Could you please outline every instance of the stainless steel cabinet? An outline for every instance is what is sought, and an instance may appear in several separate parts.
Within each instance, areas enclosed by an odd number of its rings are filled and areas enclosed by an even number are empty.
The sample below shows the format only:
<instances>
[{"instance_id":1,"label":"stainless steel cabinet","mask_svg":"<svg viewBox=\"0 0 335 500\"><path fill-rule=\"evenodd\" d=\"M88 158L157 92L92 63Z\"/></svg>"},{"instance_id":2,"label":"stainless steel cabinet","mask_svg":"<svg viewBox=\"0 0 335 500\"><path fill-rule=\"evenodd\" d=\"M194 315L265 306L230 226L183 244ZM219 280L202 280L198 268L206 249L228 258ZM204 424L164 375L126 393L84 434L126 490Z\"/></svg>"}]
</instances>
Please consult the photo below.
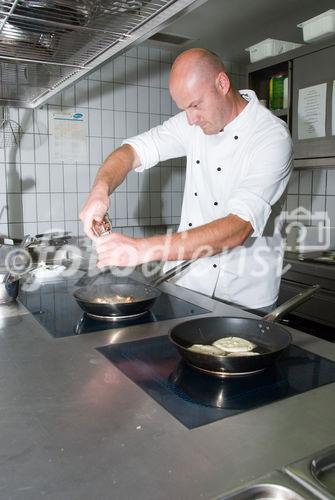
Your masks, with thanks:
<instances>
[{"instance_id":1,"label":"stainless steel cabinet","mask_svg":"<svg viewBox=\"0 0 335 500\"><path fill-rule=\"evenodd\" d=\"M295 159L335 157L335 137L332 133L332 112L335 113L332 109L332 104L333 82L335 79L335 45L293 59L292 80L292 135L294 146L294 155ZM323 83L327 83L326 104L326 121L325 126L326 136L323 137L299 140L298 135L298 105L299 89L301 89Z\"/></svg>"}]
</instances>

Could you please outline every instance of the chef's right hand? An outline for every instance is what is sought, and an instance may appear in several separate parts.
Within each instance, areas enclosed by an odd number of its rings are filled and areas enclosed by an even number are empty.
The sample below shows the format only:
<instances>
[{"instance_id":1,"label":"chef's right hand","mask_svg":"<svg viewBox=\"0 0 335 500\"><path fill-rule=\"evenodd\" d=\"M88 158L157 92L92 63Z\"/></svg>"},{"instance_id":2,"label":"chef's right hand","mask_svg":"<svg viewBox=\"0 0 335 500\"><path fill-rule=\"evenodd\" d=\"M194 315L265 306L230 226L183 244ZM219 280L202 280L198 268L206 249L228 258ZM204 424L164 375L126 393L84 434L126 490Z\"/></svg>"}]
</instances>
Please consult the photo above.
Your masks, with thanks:
<instances>
[{"instance_id":1,"label":"chef's right hand","mask_svg":"<svg viewBox=\"0 0 335 500\"><path fill-rule=\"evenodd\" d=\"M84 226L84 230L88 237L92 239L96 239L97 237L93 230L93 222L95 221L101 223L104 216L108 210L109 206L109 197L104 194L96 193L92 192L89 196L85 204L81 210L80 214L80 218L82 221Z\"/></svg>"}]
</instances>

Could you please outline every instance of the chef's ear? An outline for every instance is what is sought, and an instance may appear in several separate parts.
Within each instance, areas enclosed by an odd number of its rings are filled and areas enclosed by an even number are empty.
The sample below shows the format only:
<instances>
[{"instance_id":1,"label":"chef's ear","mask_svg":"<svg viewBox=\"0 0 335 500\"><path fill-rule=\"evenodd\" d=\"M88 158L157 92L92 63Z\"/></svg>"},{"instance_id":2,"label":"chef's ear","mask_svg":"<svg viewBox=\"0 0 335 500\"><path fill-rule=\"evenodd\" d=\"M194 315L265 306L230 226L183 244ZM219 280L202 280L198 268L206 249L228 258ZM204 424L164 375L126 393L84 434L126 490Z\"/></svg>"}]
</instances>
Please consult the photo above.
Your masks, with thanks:
<instances>
[{"instance_id":1,"label":"chef's ear","mask_svg":"<svg viewBox=\"0 0 335 500\"><path fill-rule=\"evenodd\" d=\"M228 92L231 86L230 81L228 75L224 72L222 71L218 74L216 82L217 88L223 95L226 95Z\"/></svg>"}]
</instances>

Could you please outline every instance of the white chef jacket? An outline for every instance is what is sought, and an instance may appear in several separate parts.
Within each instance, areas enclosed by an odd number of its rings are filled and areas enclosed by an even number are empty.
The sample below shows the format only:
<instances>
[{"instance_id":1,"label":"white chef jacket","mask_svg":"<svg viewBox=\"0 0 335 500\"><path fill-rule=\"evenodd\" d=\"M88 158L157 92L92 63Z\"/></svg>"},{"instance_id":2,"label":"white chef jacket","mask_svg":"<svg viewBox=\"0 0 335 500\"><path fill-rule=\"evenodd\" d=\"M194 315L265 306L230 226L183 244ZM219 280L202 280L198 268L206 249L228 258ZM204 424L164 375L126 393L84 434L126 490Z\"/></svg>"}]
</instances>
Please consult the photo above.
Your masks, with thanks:
<instances>
[{"instance_id":1,"label":"white chef jacket","mask_svg":"<svg viewBox=\"0 0 335 500\"><path fill-rule=\"evenodd\" d=\"M200 127L188 124L185 112L179 113L159 126L123 142L131 145L140 157L141 165L135 170L142 171L170 158L187 156L186 176L180 226L178 231L184 231L232 214L250 222L254 231L243 245L210 257L201 258L175 279L176 284L253 309L269 306L277 300L283 256L281 225L276 218L280 212L292 166L292 143L286 124L260 104L254 92L250 90L240 90L241 95L249 102L242 112L219 133L214 135L205 135ZM177 262L170 262L171 268Z\"/></svg>"}]
</instances>

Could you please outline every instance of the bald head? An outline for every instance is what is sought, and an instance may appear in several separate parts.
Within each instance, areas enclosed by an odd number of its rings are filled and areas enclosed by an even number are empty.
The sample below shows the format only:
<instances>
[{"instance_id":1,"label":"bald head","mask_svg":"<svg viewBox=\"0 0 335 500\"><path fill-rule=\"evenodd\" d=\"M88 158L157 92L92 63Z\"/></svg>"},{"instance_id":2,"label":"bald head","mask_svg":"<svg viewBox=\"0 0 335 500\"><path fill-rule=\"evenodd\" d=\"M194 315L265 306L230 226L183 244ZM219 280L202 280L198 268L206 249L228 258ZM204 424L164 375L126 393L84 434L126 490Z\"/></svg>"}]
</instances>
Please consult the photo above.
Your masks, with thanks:
<instances>
[{"instance_id":1,"label":"bald head","mask_svg":"<svg viewBox=\"0 0 335 500\"><path fill-rule=\"evenodd\" d=\"M218 75L222 72L226 73L226 71L223 63L217 55L205 49L199 48L194 48L186 51L179 55L173 63L170 75L170 86L172 87L182 80L191 78L200 81L204 80L214 83Z\"/></svg>"}]
</instances>

